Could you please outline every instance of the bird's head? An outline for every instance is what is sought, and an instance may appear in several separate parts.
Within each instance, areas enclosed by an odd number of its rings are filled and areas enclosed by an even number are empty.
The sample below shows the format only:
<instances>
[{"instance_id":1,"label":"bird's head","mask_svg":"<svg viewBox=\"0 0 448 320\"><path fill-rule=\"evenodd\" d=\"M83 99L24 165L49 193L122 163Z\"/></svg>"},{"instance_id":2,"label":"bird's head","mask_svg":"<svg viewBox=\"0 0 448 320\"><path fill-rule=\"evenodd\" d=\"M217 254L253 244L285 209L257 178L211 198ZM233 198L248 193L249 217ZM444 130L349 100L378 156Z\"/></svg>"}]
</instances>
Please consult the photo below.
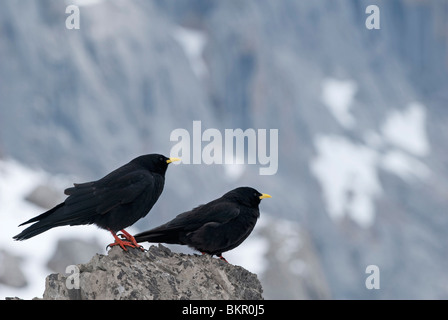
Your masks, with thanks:
<instances>
[{"instance_id":1,"label":"bird's head","mask_svg":"<svg viewBox=\"0 0 448 320\"><path fill-rule=\"evenodd\" d=\"M230 199L239 203L250 207L257 208L262 199L271 198L271 196L267 194L261 193L255 189L250 187L240 187L227 192L223 197Z\"/></svg>"},{"instance_id":2,"label":"bird's head","mask_svg":"<svg viewBox=\"0 0 448 320\"><path fill-rule=\"evenodd\" d=\"M162 175L164 175L166 171L169 164L175 161L179 161L181 159L177 158L169 158L163 155L159 154L147 154L149 155L145 155L138 157L131 161L140 165L152 172L158 173Z\"/></svg>"}]
</instances>

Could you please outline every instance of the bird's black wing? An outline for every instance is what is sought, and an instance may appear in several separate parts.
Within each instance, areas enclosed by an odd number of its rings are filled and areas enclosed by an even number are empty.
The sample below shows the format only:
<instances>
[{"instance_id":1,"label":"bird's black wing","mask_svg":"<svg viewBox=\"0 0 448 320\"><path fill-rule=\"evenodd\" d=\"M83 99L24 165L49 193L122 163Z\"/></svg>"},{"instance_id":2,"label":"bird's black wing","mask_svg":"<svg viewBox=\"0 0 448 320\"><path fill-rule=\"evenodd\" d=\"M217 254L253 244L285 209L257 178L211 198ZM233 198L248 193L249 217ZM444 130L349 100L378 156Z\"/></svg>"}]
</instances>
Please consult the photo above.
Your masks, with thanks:
<instances>
[{"instance_id":1,"label":"bird's black wing","mask_svg":"<svg viewBox=\"0 0 448 320\"><path fill-rule=\"evenodd\" d=\"M199 228L203 225L210 222L223 223L233 219L239 215L240 211L239 207L232 203L219 199L197 207L190 211L180 214L174 219L166 224L164 225L168 229L176 229L181 228L186 232L195 230Z\"/></svg>"},{"instance_id":2,"label":"bird's black wing","mask_svg":"<svg viewBox=\"0 0 448 320\"><path fill-rule=\"evenodd\" d=\"M196 228L187 232L180 237L182 242L202 252L219 255L223 252L227 251L239 245L252 231L257 220L257 216L251 213L245 211L253 209L242 207L233 203L220 203L212 207L213 211L207 215L209 219L204 220L202 224Z\"/></svg>"},{"instance_id":3,"label":"bird's black wing","mask_svg":"<svg viewBox=\"0 0 448 320\"><path fill-rule=\"evenodd\" d=\"M85 216L104 215L116 207L131 202L141 195L144 190L152 188L155 183L155 179L152 174L145 170L136 170L116 177L113 179L102 179L97 181L79 184L74 184L74 187L66 189L65 193L70 196L65 200L65 207L64 214L66 220L81 218Z\"/></svg>"},{"instance_id":4,"label":"bird's black wing","mask_svg":"<svg viewBox=\"0 0 448 320\"><path fill-rule=\"evenodd\" d=\"M96 223L99 216L103 216L115 208L130 203L144 192L152 188L156 183L156 179L151 173L146 170L127 165L118 169L101 179L96 181L78 184L74 184L74 186L65 190L65 192L68 196L66 200L62 203L44 213L33 218L20 225L36 222L13 238L17 240L23 240L34 236L54 227L68 225L79 225Z\"/></svg>"},{"instance_id":5,"label":"bird's black wing","mask_svg":"<svg viewBox=\"0 0 448 320\"><path fill-rule=\"evenodd\" d=\"M203 224L195 229L185 233L181 238L182 242L202 252L212 253L213 254L218 252L220 253L233 242L235 237L239 238L233 229L232 222L236 216L234 218L221 221L210 221ZM232 209L235 211L239 209Z\"/></svg>"},{"instance_id":6,"label":"bird's black wing","mask_svg":"<svg viewBox=\"0 0 448 320\"><path fill-rule=\"evenodd\" d=\"M232 203L218 199L195 208L193 210L182 213L177 216L172 220L162 225L147 231L142 232L133 236L139 242L147 241L152 242L159 242L177 244L185 244L185 236L199 229L209 223L223 224L237 217L240 213L240 209Z\"/></svg>"}]
</instances>

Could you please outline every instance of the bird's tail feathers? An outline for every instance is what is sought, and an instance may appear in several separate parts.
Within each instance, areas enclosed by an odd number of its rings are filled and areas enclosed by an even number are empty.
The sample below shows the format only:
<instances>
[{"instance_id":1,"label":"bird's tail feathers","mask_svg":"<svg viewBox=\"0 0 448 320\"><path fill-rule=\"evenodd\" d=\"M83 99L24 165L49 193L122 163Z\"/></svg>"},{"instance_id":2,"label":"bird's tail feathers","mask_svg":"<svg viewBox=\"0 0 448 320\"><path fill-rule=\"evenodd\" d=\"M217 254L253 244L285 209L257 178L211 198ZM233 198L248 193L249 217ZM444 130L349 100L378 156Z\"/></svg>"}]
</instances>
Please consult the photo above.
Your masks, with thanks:
<instances>
[{"instance_id":1,"label":"bird's tail feathers","mask_svg":"<svg viewBox=\"0 0 448 320\"><path fill-rule=\"evenodd\" d=\"M176 231L171 230L167 231L159 230L150 230L134 235L135 240L138 242L162 243L173 244L180 244L179 235L180 234Z\"/></svg>"},{"instance_id":2,"label":"bird's tail feathers","mask_svg":"<svg viewBox=\"0 0 448 320\"><path fill-rule=\"evenodd\" d=\"M60 216L58 213L54 215L58 210L63 209L64 203L61 203L53 208L19 225L20 226L34 222L36 222L32 225L25 229L20 233L13 237L13 239L18 240L25 240L35 236L48 230L55 227L71 224L72 220L73 220L71 216Z\"/></svg>"},{"instance_id":3,"label":"bird's tail feathers","mask_svg":"<svg viewBox=\"0 0 448 320\"><path fill-rule=\"evenodd\" d=\"M29 239L52 228L56 226L55 225L46 223L44 224L39 222L32 225L24 230L20 233L13 237L14 240L20 240L18 241Z\"/></svg>"},{"instance_id":4,"label":"bird's tail feathers","mask_svg":"<svg viewBox=\"0 0 448 320\"><path fill-rule=\"evenodd\" d=\"M20 224L19 226L25 225L34 222L39 221L51 215L52 214L64 205L64 203L60 203L60 204L49 210L29 220L25 222Z\"/></svg>"}]
</instances>

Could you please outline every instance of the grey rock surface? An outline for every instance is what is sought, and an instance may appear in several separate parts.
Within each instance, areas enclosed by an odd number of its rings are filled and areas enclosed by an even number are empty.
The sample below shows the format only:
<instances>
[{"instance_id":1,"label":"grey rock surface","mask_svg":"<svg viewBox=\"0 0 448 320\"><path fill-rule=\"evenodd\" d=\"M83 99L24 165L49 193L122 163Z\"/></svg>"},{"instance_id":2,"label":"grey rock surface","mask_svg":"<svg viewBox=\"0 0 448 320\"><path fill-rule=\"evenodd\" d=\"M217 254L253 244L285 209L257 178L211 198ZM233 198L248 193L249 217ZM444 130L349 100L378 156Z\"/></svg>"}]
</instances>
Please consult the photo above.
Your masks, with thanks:
<instances>
[{"instance_id":1,"label":"grey rock surface","mask_svg":"<svg viewBox=\"0 0 448 320\"><path fill-rule=\"evenodd\" d=\"M189 255L178 253L174 253L166 247L160 245L151 247L145 253L137 249L131 249L126 252L117 247L112 248L107 255L96 254L87 264L77 265L76 271L70 274L51 274L46 279L46 287L43 298L47 300L75 300L79 299L86 300L133 300L206 299L210 300L221 299L238 299L251 300L262 299L262 287L256 276L243 268L229 264L207 255Z\"/></svg>"}]
</instances>

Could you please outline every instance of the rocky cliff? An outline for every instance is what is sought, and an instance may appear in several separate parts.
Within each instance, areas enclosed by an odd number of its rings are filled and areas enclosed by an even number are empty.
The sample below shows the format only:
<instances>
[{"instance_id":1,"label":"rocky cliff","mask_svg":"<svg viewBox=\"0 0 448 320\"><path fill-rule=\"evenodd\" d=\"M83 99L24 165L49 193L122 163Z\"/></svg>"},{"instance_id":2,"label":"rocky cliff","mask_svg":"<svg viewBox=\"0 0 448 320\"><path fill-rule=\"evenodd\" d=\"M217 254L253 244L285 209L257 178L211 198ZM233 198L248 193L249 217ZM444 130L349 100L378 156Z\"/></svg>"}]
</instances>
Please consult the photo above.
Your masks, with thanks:
<instances>
[{"instance_id":1,"label":"rocky cliff","mask_svg":"<svg viewBox=\"0 0 448 320\"><path fill-rule=\"evenodd\" d=\"M163 246L150 246L149 251L143 252L137 249L130 249L127 253L116 246L108 251L107 255L96 254L89 263L69 267L67 274L51 274L46 279L46 289L42 297L46 300L107 300L111 299L122 300L130 299L135 300L203 299L212 300L253 300L262 299L262 287L256 276L243 268L219 260L208 255L188 255L174 252Z\"/></svg>"}]
</instances>

